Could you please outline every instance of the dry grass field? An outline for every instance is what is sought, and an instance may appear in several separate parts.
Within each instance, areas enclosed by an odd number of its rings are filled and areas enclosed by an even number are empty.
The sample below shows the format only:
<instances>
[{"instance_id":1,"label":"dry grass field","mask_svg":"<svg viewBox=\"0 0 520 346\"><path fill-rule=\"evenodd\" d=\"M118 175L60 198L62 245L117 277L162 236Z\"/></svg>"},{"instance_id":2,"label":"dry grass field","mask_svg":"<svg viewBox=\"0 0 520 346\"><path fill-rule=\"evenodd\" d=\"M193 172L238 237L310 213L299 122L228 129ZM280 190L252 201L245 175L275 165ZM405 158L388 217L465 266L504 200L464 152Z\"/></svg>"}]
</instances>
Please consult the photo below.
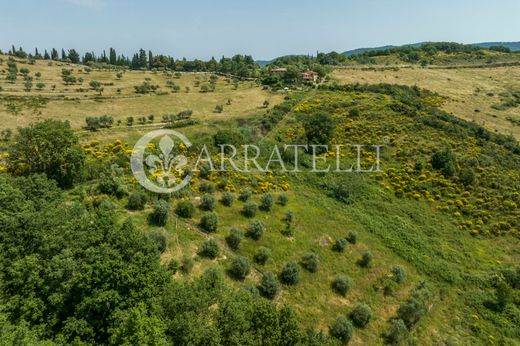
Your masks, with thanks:
<instances>
[{"instance_id":1,"label":"dry grass field","mask_svg":"<svg viewBox=\"0 0 520 346\"><path fill-rule=\"evenodd\" d=\"M37 60L34 65L28 64L26 60L17 59L17 69L29 68L29 76L33 77L31 92L24 89L24 77L19 71L17 80L13 83L7 80L7 56L0 56L0 99L0 128L16 128L45 118L67 119L75 129L85 125L85 116L111 115L117 123L118 119L124 123L126 118L130 116L136 117L155 115L155 121L160 120L162 115L173 114L189 109L193 110L193 118L197 120L209 120L223 118L248 117L264 111L262 107L266 99L271 106L282 101L283 95L262 90L256 83L251 81L235 83L226 77L219 76L214 92L201 93L201 86L209 83L210 74L202 73L185 73L179 76L162 72L144 71L123 71L121 79L117 77L118 71L88 69L83 66L59 62ZM145 94L136 94L134 87L145 82L160 86L155 93ZM66 86L61 76L62 69L72 69L72 75L78 79L83 78L82 82ZM100 93L89 87L90 81L100 81L104 90ZM176 92L167 84L168 80L181 88ZM215 108L219 104L224 106L223 113L214 113ZM37 96L43 97L47 101L38 106ZM40 91L36 86L39 82L45 85Z\"/></svg>"},{"instance_id":2,"label":"dry grass field","mask_svg":"<svg viewBox=\"0 0 520 346\"><path fill-rule=\"evenodd\" d=\"M332 79L344 83L386 83L408 85L415 85L436 92L446 98L442 108L446 111L467 120L476 122L491 130L506 134L511 134L520 140L520 126L507 118L520 120L520 106L512 107L502 110L494 109L492 105L498 105L506 99L511 92L520 91L520 67L475 68L446 69L442 68L428 68L412 67L389 69L385 68L377 69L337 69L332 74Z\"/></svg>"}]
</instances>

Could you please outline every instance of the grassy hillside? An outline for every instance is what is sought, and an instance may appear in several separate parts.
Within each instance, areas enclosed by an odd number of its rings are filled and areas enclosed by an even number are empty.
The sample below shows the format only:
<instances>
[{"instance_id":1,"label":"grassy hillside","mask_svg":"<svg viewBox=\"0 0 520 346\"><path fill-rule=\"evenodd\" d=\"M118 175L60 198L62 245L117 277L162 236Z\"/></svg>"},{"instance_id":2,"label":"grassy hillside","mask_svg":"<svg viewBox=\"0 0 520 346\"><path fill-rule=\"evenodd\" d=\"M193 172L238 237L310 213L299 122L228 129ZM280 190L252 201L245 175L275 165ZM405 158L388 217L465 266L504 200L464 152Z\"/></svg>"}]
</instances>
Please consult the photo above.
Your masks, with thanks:
<instances>
[{"instance_id":1,"label":"grassy hillside","mask_svg":"<svg viewBox=\"0 0 520 346\"><path fill-rule=\"evenodd\" d=\"M146 219L151 210L127 213L124 208L126 197L116 202L121 216L131 215L140 227L150 233L161 232L167 234L169 247L162 255L163 264L174 260L182 262L185 255L196 260L191 276L176 274L180 279L198 275L210 266L229 267L231 259L237 255L247 256L252 263L256 250L262 246L269 248L273 254L265 265L253 265L255 270L243 282L227 279L231 285L258 285L262 272L278 273L287 261L299 261L306 253L315 253L320 263L316 274L301 270L301 280L296 286L285 286L275 302L288 304L296 310L304 325L326 331L336 317L347 314L359 301L368 304L373 310L374 318L366 328L357 330L351 344L379 344L398 308L421 282L426 281L429 292L428 312L410 331L420 344L436 344L449 341L456 344L482 343L491 338L509 345L520 337L514 330L515 318L488 306L494 299L493 276L508 265L518 263L519 202L518 145L475 126L444 115L436 109L436 99L433 94L403 87L375 86L318 91L308 94L296 94L286 102L289 112L281 113L281 118L268 117L275 127L266 138L260 139L255 131L249 134L266 146L274 140L284 143L303 142L300 118L305 114L323 110L334 115L336 126L333 143L385 143L383 173L363 176L335 174L257 174L221 173L197 178L191 188L178 195L170 203L172 212L180 200L189 200L198 206L208 183L217 186L217 192L210 193L218 202L224 191L231 191L236 197L245 186L253 191L252 201L260 206L262 193L271 193L275 201L281 195L287 195L289 202L286 206L275 205L270 212L259 211L254 219L263 221L267 231L259 241L244 237L238 250L231 250L224 240L233 227L246 232L252 219L241 215L245 203L237 200L230 208L218 203L215 210L219 218L218 230L213 233L202 232L199 223L204 211L198 209L191 219L172 218L165 227L148 227ZM197 143L208 143L216 129L242 128L231 119L215 123L211 127L190 126L181 130ZM432 170L430 163L433 152L451 147L456 157L456 174L447 177L440 170ZM105 141L105 146L89 142L86 150L92 157L110 162L114 159L113 148L119 144ZM197 255L203 240L216 239L223 252L214 261ZM355 284L344 298L329 287L335 276L341 274L350 276ZM358 241L341 253L333 250L336 240L347 236L350 231L358 234ZM396 266L404 267L409 277L403 284L393 284L392 269ZM97 199L94 187L80 186L73 195ZM373 253L374 261L369 269L357 264L366 249ZM461 182L462 172L469 168L477 176L468 186ZM284 218L289 210L294 216L291 233L287 236ZM344 163L351 162L353 153L348 153ZM251 130L257 126L253 121L245 126ZM374 158L366 152L369 163ZM338 200L348 196L348 203ZM195 152L191 156L193 161L199 153ZM131 144L133 135L126 138Z\"/></svg>"},{"instance_id":2,"label":"grassy hillside","mask_svg":"<svg viewBox=\"0 0 520 346\"><path fill-rule=\"evenodd\" d=\"M474 122L491 130L506 134L511 134L520 140L520 132L518 108L520 104L516 102L516 95L520 89L519 79L520 75L520 68L516 67L441 69L443 68L417 68L410 67L406 68L340 69L334 71L331 76L332 80L342 83L385 83L407 85L415 85L438 93L442 98L440 105L442 109L466 120Z\"/></svg>"},{"instance_id":3,"label":"grassy hillside","mask_svg":"<svg viewBox=\"0 0 520 346\"><path fill-rule=\"evenodd\" d=\"M503 134L514 128L501 113L513 114L514 107L491 108L509 87L516 88L515 69L458 69L340 70L331 75L336 81L369 84L328 85L281 95L264 91L252 82L232 83L219 76L214 92L203 93L194 85L209 83L209 74L169 75L165 73L127 71L118 79L116 71L94 70L87 72L82 67L37 61L34 66L18 61L18 68L29 67L29 74L46 84L42 91L24 91L22 81L11 83L1 78L3 108L0 118L5 129L47 118L69 120L79 137L87 160L80 179L63 192L65 201L40 214L39 203L56 192L36 193L38 189L8 180L21 171L13 168L14 156L2 155L0 181L5 190L0 203L20 203L21 214L6 208L0 221L13 220L12 235L19 229L37 231L37 221L54 231L50 240L59 240L63 233L72 240L96 244L97 267L107 281L157 280L147 292L154 312L132 314L151 318L144 325L159 321L157 331L174 339L182 329L201 328L192 344L204 344L205 330L214 331L217 318L230 315L229 325L217 325L227 332L245 312L228 300L201 296L202 306L190 306L199 278L211 268L222 269L225 284L240 292L268 311L256 289L268 271L283 282L283 267L294 261L300 277L292 283L280 283L281 290L272 301L279 307L292 307L301 326L327 333L338 317L354 318L350 315L358 304L366 304L371 310L370 322L354 329L350 345L413 344L426 345L517 344L520 339L520 293L519 289L520 237L520 146L514 138ZM194 142L190 149L177 145L174 152L186 154L192 164L197 160L201 146L207 144L215 162L221 162L214 135L218 133L239 144L256 143L264 150L259 161L267 161L272 144L305 144L309 139L305 121L324 113L333 128L326 140L331 144L363 144L363 165L370 166L377 160L370 145L382 145L381 172L371 173L256 172L197 172L190 186L169 196L159 196L142 190L130 173L129 158L136 140L159 122L161 115L174 113L192 108L196 122L177 128ZM62 323L60 316L77 310L98 317L95 302L113 310L109 302L121 300L112 290L97 292L80 304L74 300L59 314L48 320L33 312L53 310L68 287L55 288L55 276L79 278L82 291L100 282L74 267L69 250L63 254L41 238L42 249L25 257L18 247L9 250L12 257L1 255L2 271L6 289L1 298L10 322L23 324L56 342L106 340L113 331L75 316ZM108 114L123 124L94 132L83 130L85 116ZM120 262L106 262L116 255L121 242L135 251L125 255L135 268L112 278L108 267L119 268ZM49 260L55 266L65 265L68 270L49 273L49 285L40 286L46 264L42 258L55 251L59 254ZM253 268L243 279L229 270L239 256L244 256ZM142 127L124 125L127 116L145 116L155 114L157 120ZM81 85L65 86L60 76L62 68L73 68L73 75L84 79ZM125 224L130 217L137 230L111 237L110 226ZM146 81L162 86L155 92L141 96L133 89ZM166 205L168 220L159 226L152 216L160 205ZM355 164L356 153L352 148L341 155L342 168ZM342 294L332 287L338 276L346 276L349 288ZM217 214L217 224L212 230L201 221L210 211ZM323 152L319 168L334 163L335 151ZM175 305L164 304L159 289L171 295L180 292ZM256 255L262 246L270 250L269 260L261 264ZM102 82L104 91L84 90L92 79ZM74 224L73 231L63 232L56 213L62 209L63 224ZM482 127L467 114L486 115L493 111ZM231 233L242 234L240 245L232 247L228 239ZM2 152L12 152L15 138L2 142ZM166 273L171 286L162 287L157 272ZM310 154L301 153L304 168L312 167ZM34 205L23 201L24 193L36 195ZM13 236L13 242L29 242L30 232L22 237ZM138 271L141 259L150 271L145 275ZM188 327L179 321L185 317L198 322ZM192 204L193 210L186 216L179 207ZM141 207L132 207L133 199L144 197ZM309 269L309 258L317 259L317 270ZM56 290L57 294L39 301L41 294ZM150 144L147 152L158 154L157 143ZM223 113L214 113L215 104L225 104ZM89 254L73 247L83 261ZM182 88L173 93L168 79ZM429 90L393 84L416 84ZM151 239L161 252L149 250ZM210 293L220 287L201 286ZM113 324L112 315L98 313ZM395 330L396 320L402 320L403 327ZM115 220L108 219L107 210L115 214ZM6 236L0 244L9 249ZM223 200L232 195L232 204ZM150 251L156 258L142 255ZM139 245L127 245L137 239ZM131 292L133 300L141 297Z\"/></svg>"},{"instance_id":4,"label":"grassy hillside","mask_svg":"<svg viewBox=\"0 0 520 346\"><path fill-rule=\"evenodd\" d=\"M282 100L282 96L264 91L253 82L238 82L221 76L217 79L214 92L201 92L203 85L210 86L210 74L200 73L184 73L120 70L97 70L83 66L54 61L36 60L34 64L29 64L27 59L15 59L18 72L17 79L13 82L6 80L8 72L8 56L0 56L0 127L13 129L40 120L50 118L69 121L74 128L85 126L85 117L90 116L108 115L124 123L129 116L137 117L154 115L157 122L163 115L174 114L191 108L194 118L217 118L223 115L230 117L246 117L260 113L265 100L274 105ZM145 94L136 93L135 87L146 83L160 86L156 91ZM62 69L69 69L78 81L72 84L66 84L62 77ZM25 68L29 70L28 76L33 78L30 92L25 89L24 75L20 71ZM101 82L102 92L96 91L89 85L91 81ZM223 114L214 113L216 105L225 105ZM42 89L38 89L38 83L43 83ZM174 91L173 84L179 89Z\"/></svg>"}]
</instances>

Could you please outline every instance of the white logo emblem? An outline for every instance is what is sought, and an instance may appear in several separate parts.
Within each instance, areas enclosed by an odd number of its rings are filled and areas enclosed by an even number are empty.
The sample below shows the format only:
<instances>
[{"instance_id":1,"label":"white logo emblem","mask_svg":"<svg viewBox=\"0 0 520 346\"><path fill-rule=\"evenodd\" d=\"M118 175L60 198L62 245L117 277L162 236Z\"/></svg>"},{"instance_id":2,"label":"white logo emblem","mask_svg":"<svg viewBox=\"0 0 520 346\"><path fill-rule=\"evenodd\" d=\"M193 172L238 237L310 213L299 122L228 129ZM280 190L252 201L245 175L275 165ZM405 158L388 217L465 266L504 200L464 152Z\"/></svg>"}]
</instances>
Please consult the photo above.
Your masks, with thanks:
<instances>
[{"instance_id":1,"label":"white logo emblem","mask_svg":"<svg viewBox=\"0 0 520 346\"><path fill-rule=\"evenodd\" d=\"M188 161L184 155L180 154L176 155L174 151L175 144L170 135L180 140L186 149L191 146L191 142L183 135L177 131L164 129L150 132L143 136L139 140L135 145L131 157L131 167L134 176L142 186L151 191L158 193L171 193L179 190L187 185L193 176L189 173L179 182L184 174L183 167L187 165ZM158 155L152 154L146 155L146 149L152 140L162 136L159 142L159 148L160 152ZM149 176L154 177L156 181L150 180Z\"/></svg>"}]
</instances>

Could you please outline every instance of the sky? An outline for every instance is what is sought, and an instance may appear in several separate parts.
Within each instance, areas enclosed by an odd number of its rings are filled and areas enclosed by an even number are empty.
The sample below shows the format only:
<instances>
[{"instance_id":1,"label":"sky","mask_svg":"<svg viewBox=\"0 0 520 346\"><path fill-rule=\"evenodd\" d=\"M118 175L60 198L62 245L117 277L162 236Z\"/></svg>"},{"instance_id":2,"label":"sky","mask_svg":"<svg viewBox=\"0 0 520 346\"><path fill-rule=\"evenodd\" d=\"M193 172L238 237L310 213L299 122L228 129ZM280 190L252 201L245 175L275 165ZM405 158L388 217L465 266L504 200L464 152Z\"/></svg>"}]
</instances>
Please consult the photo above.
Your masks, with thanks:
<instances>
[{"instance_id":1,"label":"sky","mask_svg":"<svg viewBox=\"0 0 520 346\"><path fill-rule=\"evenodd\" d=\"M112 46L119 53L129 55L141 48L177 58L202 59L240 54L251 54L256 60L267 59L289 54L316 54L316 52L343 51L363 47L373 47L391 44L396 45L428 41L451 41L465 43L492 41L520 41L519 0L315 0L267 0L261 1L233 0L43 0L0 0L0 49L6 51L14 44L32 52L37 46L42 52L44 48L73 48L82 53L89 51L99 52Z\"/></svg>"}]
</instances>

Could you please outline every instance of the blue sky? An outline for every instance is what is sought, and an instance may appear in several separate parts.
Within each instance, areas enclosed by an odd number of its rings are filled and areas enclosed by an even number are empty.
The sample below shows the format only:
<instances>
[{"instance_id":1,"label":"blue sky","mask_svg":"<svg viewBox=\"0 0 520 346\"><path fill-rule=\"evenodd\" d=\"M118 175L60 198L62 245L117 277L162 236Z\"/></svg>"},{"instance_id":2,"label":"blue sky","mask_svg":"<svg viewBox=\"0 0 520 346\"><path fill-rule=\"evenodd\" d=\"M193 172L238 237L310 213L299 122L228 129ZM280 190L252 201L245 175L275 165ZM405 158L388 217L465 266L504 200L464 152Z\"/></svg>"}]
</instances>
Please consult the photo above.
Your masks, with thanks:
<instances>
[{"instance_id":1,"label":"blue sky","mask_svg":"<svg viewBox=\"0 0 520 346\"><path fill-rule=\"evenodd\" d=\"M288 54L313 54L317 51L343 51L355 48L426 41L453 41L467 43L486 41L520 41L520 28L518 16L520 12L520 1L516 0L414 0L297 0L267 0L254 2L243 0L191 0L179 1L139 0L0 0L0 49L5 50L13 44L32 50L36 48L74 48L82 53L88 50L100 51L104 48L113 47L119 52L130 54L141 47L176 57L199 58L205 59L238 53L252 54L255 59L267 59Z\"/></svg>"}]
</instances>

